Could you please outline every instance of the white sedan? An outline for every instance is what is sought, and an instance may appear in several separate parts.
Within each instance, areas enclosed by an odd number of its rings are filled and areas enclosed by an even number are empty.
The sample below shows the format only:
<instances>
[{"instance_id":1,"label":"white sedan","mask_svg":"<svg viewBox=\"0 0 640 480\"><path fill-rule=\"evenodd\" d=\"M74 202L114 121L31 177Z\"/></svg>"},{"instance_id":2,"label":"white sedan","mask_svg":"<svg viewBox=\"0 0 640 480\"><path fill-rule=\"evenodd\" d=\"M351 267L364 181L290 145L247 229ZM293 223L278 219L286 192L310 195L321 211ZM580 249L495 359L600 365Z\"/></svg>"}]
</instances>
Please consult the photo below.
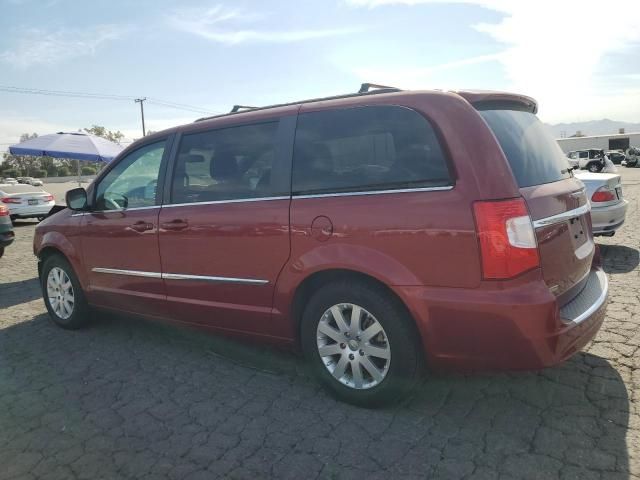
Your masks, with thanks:
<instances>
[{"instance_id":1,"label":"white sedan","mask_svg":"<svg viewBox=\"0 0 640 480\"><path fill-rule=\"evenodd\" d=\"M579 179L585 184L586 190L586 194L589 199L591 206L592 227L594 236L613 236L616 230L622 226L625 220L628 202L623 196L620 174L581 172L575 173L575 177Z\"/></svg>"},{"instance_id":2,"label":"white sedan","mask_svg":"<svg viewBox=\"0 0 640 480\"><path fill-rule=\"evenodd\" d=\"M48 214L55 203L53 195L38 188L29 185L21 184L16 185L0 185L0 205L4 205L9 209L9 213L12 220L18 218L33 218L44 219Z\"/></svg>"}]
</instances>

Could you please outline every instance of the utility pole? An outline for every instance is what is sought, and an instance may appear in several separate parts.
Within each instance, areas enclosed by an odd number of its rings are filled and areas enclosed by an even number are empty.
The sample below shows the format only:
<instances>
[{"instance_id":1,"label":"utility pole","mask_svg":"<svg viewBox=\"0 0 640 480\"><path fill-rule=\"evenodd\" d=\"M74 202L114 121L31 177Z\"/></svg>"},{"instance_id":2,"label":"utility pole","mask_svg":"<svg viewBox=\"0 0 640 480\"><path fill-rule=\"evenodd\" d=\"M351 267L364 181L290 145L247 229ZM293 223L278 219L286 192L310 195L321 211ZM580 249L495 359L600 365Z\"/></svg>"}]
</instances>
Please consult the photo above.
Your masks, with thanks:
<instances>
[{"instance_id":1,"label":"utility pole","mask_svg":"<svg viewBox=\"0 0 640 480\"><path fill-rule=\"evenodd\" d=\"M140 103L142 126L143 137L146 136L145 126L144 113L143 103L146 99L146 97L142 98L140 98L133 100L137 103Z\"/></svg>"}]
</instances>

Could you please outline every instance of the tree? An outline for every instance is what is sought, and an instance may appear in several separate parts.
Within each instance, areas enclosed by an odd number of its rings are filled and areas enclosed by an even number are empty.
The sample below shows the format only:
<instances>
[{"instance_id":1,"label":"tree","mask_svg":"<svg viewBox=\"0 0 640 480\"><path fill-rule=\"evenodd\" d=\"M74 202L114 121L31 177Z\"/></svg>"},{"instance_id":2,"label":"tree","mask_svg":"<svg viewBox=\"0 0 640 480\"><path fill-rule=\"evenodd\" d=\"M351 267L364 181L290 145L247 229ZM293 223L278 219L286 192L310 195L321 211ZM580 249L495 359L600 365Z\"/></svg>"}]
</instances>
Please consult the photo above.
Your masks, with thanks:
<instances>
[{"instance_id":1,"label":"tree","mask_svg":"<svg viewBox=\"0 0 640 480\"><path fill-rule=\"evenodd\" d=\"M84 128L84 131L90 134L98 136L114 142L118 143L124 138L124 134L118 130L119 131L113 131L107 130L104 126L94 125L90 128Z\"/></svg>"},{"instance_id":2,"label":"tree","mask_svg":"<svg viewBox=\"0 0 640 480\"><path fill-rule=\"evenodd\" d=\"M37 133L28 134L30 133L23 133L20 137L20 142L22 142L32 139L39 137Z\"/></svg>"}]
</instances>

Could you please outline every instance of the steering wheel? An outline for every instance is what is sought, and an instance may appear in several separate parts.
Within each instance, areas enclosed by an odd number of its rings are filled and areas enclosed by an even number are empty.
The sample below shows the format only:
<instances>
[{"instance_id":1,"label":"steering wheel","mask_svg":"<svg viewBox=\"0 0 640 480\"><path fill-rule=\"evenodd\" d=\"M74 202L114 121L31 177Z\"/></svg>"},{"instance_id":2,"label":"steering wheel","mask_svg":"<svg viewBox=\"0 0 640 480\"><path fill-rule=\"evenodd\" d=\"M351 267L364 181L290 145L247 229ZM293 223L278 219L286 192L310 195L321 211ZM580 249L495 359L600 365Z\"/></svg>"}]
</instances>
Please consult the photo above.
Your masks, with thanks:
<instances>
[{"instance_id":1,"label":"steering wheel","mask_svg":"<svg viewBox=\"0 0 640 480\"><path fill-rule=\"evenodd\" d=\"M106 196L102 198L104 198L105 207L110 210L121 210L123 206L121 206L111 198Z\"/></svg>"}]
</instances>

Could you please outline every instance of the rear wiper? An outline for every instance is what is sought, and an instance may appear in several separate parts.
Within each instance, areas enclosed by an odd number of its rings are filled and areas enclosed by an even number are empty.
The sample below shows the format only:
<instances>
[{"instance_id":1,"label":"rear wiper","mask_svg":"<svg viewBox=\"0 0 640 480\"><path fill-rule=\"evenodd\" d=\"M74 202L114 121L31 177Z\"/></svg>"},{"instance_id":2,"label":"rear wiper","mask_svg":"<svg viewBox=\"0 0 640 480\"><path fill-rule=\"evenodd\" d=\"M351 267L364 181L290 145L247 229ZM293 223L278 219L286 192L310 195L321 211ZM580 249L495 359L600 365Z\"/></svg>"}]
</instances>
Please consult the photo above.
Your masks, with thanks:
<instances>
[{"instance_id":1,"label":"rear wiper","mask_svg":"<svg viewBox=\"0 0 640 480\"><path fill-rule=\"evenodd\" d=\"M561 170L560 174L569 173L570 173L575 170L578 170L578 167L576 166L572 166L566 169Z\"/></svg>"}]
</instances>

